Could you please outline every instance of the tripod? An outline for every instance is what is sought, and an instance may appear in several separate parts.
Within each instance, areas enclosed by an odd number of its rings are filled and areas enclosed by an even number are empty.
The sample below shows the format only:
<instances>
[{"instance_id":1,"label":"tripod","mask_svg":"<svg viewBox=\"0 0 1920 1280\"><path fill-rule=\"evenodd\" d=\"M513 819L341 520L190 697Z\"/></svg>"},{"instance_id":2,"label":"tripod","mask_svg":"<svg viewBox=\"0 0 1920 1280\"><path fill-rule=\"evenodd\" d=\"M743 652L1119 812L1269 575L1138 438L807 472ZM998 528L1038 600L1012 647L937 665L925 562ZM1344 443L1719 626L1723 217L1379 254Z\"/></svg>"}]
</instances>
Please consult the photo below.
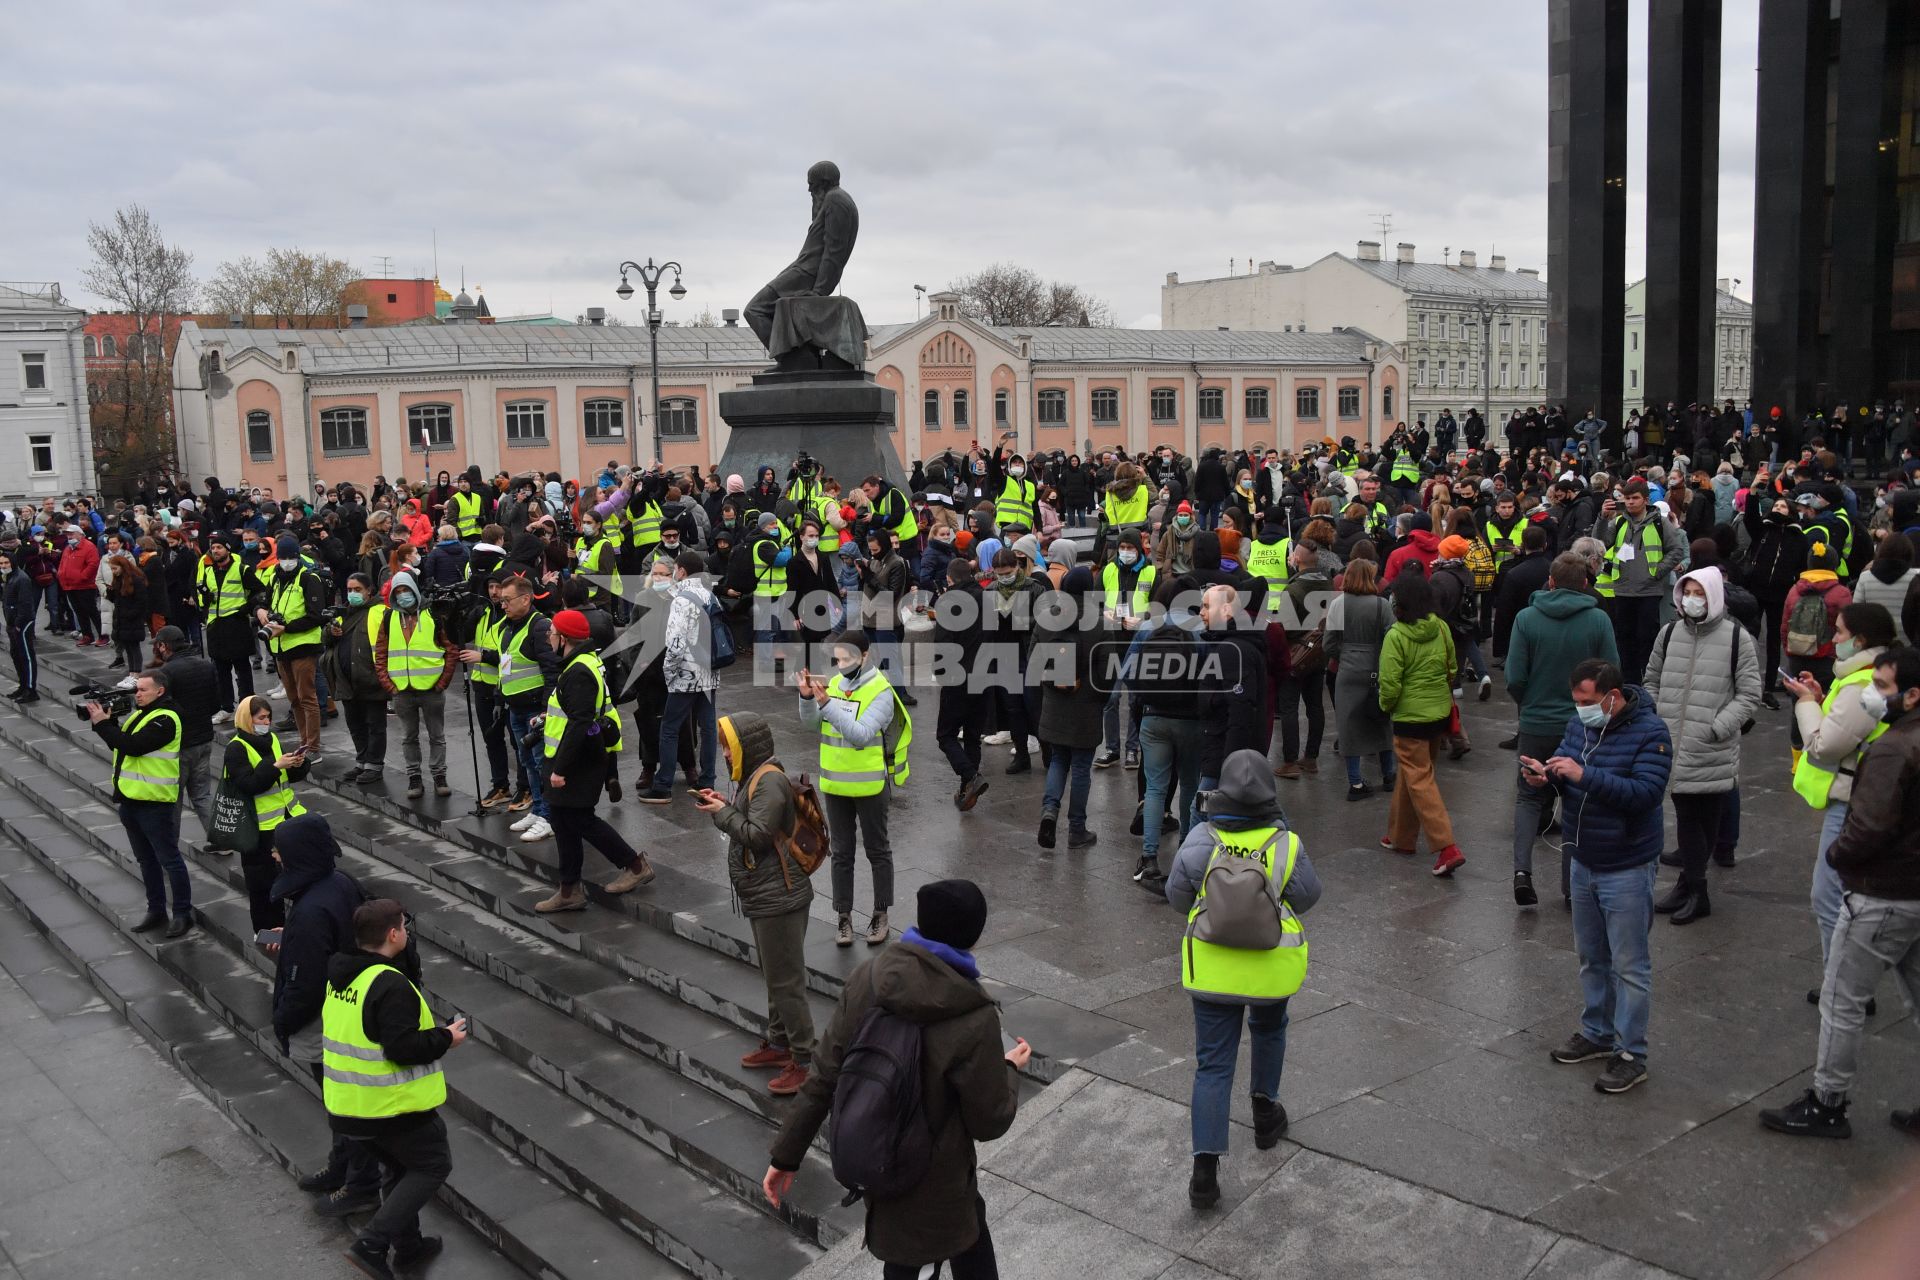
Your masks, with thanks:
<instances>
[{"instance_id":1,"label":"tripod","mask_svg":"<svg viewBox=\"0 0 1920 1280\"><path fill-rule=\"evenodd\" d=\"M478 748L478 731L473 701L472 686L473 682L471 668L465 672L463 684L469 732L469 742L474 784L475 803L470 815L474 817L485 817L490 812L479 802L485 796L485 787L481 778Z\"/></svg>"}]
</instances>

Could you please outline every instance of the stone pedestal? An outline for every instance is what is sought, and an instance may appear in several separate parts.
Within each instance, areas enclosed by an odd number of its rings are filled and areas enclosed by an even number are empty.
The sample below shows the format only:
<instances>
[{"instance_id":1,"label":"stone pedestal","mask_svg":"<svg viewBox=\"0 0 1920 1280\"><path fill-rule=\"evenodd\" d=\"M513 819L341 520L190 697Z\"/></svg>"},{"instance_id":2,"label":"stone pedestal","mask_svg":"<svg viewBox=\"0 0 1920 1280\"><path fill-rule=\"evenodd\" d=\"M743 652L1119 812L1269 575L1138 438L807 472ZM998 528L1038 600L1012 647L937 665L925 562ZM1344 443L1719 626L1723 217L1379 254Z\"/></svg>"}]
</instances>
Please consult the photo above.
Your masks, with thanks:
<instances>
[{"instance_id":1,"label":"stone pedestal","mask_svg":"<svg viewBox=\"0 0 1920 1280\"><path fill-rule=\"evenodd\" d=\"M750 485L760 465L770 466L781 482L802 450L821 462L827 475L837 477L845 491L875 473L904 488L906 473L891 442L896 420L896 393L877 384L870 375L856 370L775 371L755 376L750 386L719 394L718 411L730 428L729 442L719 464L720 474L740 474Z\"/></svg>"}]
</instances>

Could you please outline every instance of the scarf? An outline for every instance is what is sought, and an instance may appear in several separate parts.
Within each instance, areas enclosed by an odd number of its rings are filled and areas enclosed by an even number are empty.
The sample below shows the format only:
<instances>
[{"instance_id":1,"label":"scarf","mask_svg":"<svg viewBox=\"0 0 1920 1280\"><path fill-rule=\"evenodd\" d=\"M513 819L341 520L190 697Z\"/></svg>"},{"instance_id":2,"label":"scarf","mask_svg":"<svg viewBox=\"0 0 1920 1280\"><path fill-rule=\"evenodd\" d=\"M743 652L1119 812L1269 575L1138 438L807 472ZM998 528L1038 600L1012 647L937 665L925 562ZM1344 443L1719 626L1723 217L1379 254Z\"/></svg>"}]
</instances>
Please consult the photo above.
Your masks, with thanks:
<instances>
[{"instance_id":1,"label":"scarf","mask_svg":"<svg viewBox=\"0 0 1920 1280\"><path fill-rule=\"evenodd\" d=\"M965 978L977 982L979 978L979 968L971 952L925 938L914 925L903 932L901 941L918 947L946 963Z\"/></svg>"}]
</instances>

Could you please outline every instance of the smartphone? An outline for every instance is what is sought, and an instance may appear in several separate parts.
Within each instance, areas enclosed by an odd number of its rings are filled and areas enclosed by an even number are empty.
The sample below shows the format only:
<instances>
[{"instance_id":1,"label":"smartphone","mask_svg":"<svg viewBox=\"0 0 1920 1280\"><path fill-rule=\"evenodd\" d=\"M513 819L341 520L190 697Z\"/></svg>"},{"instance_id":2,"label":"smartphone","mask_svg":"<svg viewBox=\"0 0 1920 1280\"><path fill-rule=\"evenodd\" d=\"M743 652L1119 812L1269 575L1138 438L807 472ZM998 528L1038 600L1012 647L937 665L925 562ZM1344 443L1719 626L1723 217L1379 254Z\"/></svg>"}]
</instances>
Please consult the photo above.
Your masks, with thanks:
<instances>
[{"instance_id":1,"label":"smartphone","mask_svg":"<svg viewBox=\"0 0 1920 1280\"><path fill-rule=\"evenodd\" d=\"M1800 678L1799 673L1790 670L1784 667L1777 668L1777 674L1787 680L1797 682Z\"/></svg>"},{"instance_id":2,"label":"smartphone","mask_svg":"<svg viewBox=\"0 0 1920 1280\"><path fill-rule=\"evenodd\" d=\"M257 945L263 947L279 945L282 938L282 930L278 928L262 929L256 934L255 941Z\"/></svg>"}]
</instances>

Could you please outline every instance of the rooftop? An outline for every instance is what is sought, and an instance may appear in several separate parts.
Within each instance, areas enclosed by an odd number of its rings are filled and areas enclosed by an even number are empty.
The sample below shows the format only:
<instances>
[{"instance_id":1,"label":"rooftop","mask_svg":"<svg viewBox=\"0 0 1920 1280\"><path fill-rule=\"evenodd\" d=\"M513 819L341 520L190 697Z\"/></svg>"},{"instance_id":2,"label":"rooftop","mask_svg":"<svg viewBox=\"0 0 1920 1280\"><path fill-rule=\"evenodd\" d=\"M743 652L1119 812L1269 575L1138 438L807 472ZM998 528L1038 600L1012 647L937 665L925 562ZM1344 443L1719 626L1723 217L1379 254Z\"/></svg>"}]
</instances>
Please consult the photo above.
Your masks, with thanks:
<instances>
[{"instance_id":1,"label":"rooftop","mask_svg":"<svg viewBox=\"0 0 1920 1280\"><path fill-rule=\"evenodd\" d=\"M1415 293L1466 298L1490 298L1509 301L1537 301L1544 305L1549 298L1549 286L1536 274L1524 274L1516 270L1458 266L1449 264L1425 262L1369 261L1342 254L1334 254L1365 272Z\"/></svg>"},{"instance_id":2,"label":"rooftop","mask_svg":"<svg viewBox=\"0 0 1920 1280\"><path fill-rule=\"evenodd\" d=\"M182 337L196 349L216 341L226 345L228 363L247 350L261 350L277 363L288 346L300 347L305 371L320 375L435 369L451 366L644 367L649 361L648 330L643 326L610 327L565 323L501 326L424 324L341 329L288 330L211 328L188 325ZM669 326L659 330L661 364L679 366L765 366L768 358L750 328L721 326L699 327Z\"/></svg>"},{"instance_id":3,"label":"rooftop","mask_svg":"<svg viewBox=\"0 0 1920 1280\"><path fill-rule=\"evenodd\" d=\"M1366 347L1381 340L1355 328L1336 332L1221 330L1154 330L1112 327L1035 327L983 326L1005 345L1017 349L1020 334L1030 334L1032 358L1036 363L1138 362L1203 360L1214 363L1354 364L1366 360ZM892 325L876 327L871 340L877 347L915 326Z\"/></svg>"},{"instance_id":4,"label":"rooftop","mask_svg":"<svg viewBox=\"0 0 1920 1280\"><path fill-rule=\"evenodd\" d=\"M11 312L38 312L47 314L76 316L85 314L83 309L67 303L58 282L0 282L0 310Z\"/></svg>"}]
</instances>

